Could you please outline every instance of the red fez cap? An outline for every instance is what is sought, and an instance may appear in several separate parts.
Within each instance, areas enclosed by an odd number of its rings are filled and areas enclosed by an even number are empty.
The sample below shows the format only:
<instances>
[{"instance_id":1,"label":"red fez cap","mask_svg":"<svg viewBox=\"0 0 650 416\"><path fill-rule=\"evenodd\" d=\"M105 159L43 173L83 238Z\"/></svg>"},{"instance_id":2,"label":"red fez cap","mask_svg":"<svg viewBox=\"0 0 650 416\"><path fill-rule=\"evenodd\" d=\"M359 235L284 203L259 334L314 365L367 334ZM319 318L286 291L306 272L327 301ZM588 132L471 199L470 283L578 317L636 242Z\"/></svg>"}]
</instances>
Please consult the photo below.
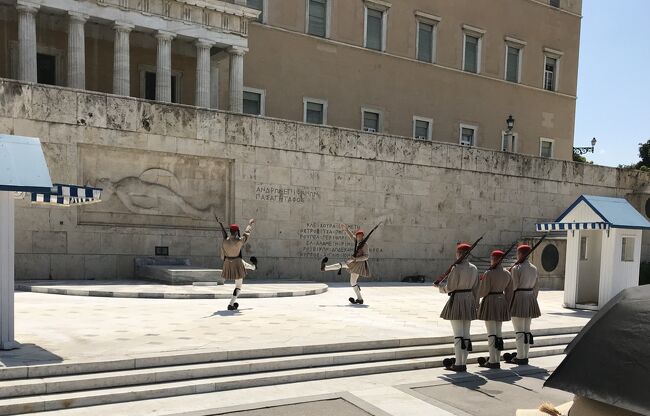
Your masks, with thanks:
<instances>
[{"instance_id":1,"label":"red fez cap","mask_svg":"<svg viewBox=\"0 0 650 416\"><path fill-rule=\"evenodd\" d=\"M504 255L504 252L500 250L493 250L491 254L492 257L500 257Z\"/></svg>"},{"instance_id":2,"label":"red fez cap","mask_svg":"<svg viewBox=\"0 0 650 416\"><path fill-rule=\"evenodd\" d=\"M361 234L363 235L365 234L363 230L360 227L355 233L355 235Z\"/></svg>"},{"instance_id":3,"label":"red fez cap","mask_svg":"<svg viewBox=\"0 0 650 416\"><path fill-rule=\"evenodd\" d=\"M531 250L531 248L530 246L526 244L521 244L523 245L518 246L517 251L527 252Z\"/></svg>"},{"instance_id":4,"label":"red fez cap","mask_svg":"<svg viewBox=\"0 0 650 416\"><path fill-rule=\"evenodd\" d=\"M457 250L460 251L466 251L470 249L471 249L471 245L466 243L461 243L457 245Z\"/></svg>"},{"instance_id":5,"label":"red fez cap","mask_svg":"<svg viewBox=\"0 0 650 416\"><path fill-rule=\"evenodd\" d=\"M231 224L229 227L231 232L234 232L239 231L239 227L238 224Z\"/></svg>"}]
</instances>

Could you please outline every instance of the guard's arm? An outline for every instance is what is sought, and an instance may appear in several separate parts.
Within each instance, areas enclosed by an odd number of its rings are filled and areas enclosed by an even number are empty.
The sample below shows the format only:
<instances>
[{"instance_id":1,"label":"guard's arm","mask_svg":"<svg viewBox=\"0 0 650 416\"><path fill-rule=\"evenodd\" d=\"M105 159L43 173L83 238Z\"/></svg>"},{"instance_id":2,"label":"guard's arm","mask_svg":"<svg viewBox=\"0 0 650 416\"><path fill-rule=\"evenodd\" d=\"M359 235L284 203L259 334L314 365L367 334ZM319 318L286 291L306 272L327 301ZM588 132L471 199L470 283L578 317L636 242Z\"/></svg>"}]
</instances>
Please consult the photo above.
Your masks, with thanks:
<instances>
[{"instance_id":1,"label":"guard's arm","mask_svg":"<svg viewBox=\"0 0 650 416\"><path fill-rule=\"evenodd\" d=\"M255 221L254 219L250 219L248 224L242 236L242 239L245 244L250 237Z\"/></svg>"}]
</instances>

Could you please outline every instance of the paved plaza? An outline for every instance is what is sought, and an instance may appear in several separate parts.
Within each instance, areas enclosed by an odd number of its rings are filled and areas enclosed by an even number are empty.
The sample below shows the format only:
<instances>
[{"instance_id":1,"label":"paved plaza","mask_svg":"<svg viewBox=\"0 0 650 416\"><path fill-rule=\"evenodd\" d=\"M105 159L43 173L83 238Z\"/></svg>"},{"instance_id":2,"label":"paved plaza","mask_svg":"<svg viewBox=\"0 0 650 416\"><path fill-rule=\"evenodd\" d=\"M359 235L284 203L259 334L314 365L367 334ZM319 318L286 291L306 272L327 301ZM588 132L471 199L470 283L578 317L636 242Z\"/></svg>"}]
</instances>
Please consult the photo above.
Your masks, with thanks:
<instances>
[{"instance_id":1,"label":"paved plaza","mask_svg":"<svg viewBox=\"0 0 650 416\"><path fill-rule=\"evenodd\" d=\"M452 335L449 323L438 317L447 297L428 284L362 284L366 305L349 305L347 299L353 291L345 284L331 284L328 291L319 295L282 298L241 299L239 312L226 311L227 299L141 299L74 296L17 292L15 297L16 313L16 340L24 346L17 350L0 352L0 360L6 365L49 363L64 361L102 360L201 350L236 350L393 339L446 336ZM533 329L583 326L593 314L589 312L570 310L562 307L563 291L541 291L539 297L542 317L533 321ZM475 321L472 328L475 333L485 333L483 322ZM504 331L513 330L509 322L504 325Z\"/></svg>"}]
</instances>

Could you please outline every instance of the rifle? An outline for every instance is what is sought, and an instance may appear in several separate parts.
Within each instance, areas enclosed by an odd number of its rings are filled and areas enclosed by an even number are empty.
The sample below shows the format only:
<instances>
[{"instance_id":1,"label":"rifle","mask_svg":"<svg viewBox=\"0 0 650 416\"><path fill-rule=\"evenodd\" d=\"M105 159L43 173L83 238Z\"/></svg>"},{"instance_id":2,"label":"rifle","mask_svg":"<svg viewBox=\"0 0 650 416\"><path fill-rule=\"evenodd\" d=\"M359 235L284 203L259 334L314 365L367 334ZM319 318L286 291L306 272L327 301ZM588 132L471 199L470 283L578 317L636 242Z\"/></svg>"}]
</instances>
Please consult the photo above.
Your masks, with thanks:
<instances>
[{"instance_id":1,"label":"rifle","mask_svg":"<svg viewBox=\"0 0 650 416\"><path fill-rule=\"evenodd\" d=\"M543 241L544 241L548 234L544 234L533 246L529 252L523 257L521 261L517 260L514 265L509 268L509 271L511 271L513 267L522 263L527 260L527 259L535 250L541 243Z\"/></svg>"},{"instance_id":2,"label":"rifle","mask_svg":"<svg viewBox=\"0 0 650 416\"><path fill-rule=\"evenodd\" d=\"M355 245L353 255L353 257L356 257L360 248L365 244L371 235L383 222L384 221L382 221L373 228L358 244L355 237Z\"/></svg>"},{"instance_id":3,"label":"rifle","mask_svg":"<svg viewBox=\"0 0 650 416\"><path fill-rule=\"evenodd\" d=\"M508 249L507 249L494 266L490 265L488 269L483 273L481 279L483 279L483 278L488 271L496 269L502 262L517 244L517 243L516 239Z\"/></svg>"},{"instance_id":4,"label":"rifle","mask_svg":"<svg viewBox=\"0 0 650 416\"><path fill-rule=\"evenodd\" d=\"M228 238L227 232L226 232L225 228L222 223L216 215L215 214L215 218L219 224L221 228L224 240Z\"/></svg>"},{"instance_id":5,"label":"rifle","mask_svg":"<svg viewBox=\"0 0 650 416\"><path fill-rule=\"evenodd\" d=\"M451 272L454 267L459 264L467 258L470 253L483 238L485 233L475 241L470 248L449 267L445 273L438 277L434 283L435 286L439 286L448 276Z\"/></svg>"}]
</instances>

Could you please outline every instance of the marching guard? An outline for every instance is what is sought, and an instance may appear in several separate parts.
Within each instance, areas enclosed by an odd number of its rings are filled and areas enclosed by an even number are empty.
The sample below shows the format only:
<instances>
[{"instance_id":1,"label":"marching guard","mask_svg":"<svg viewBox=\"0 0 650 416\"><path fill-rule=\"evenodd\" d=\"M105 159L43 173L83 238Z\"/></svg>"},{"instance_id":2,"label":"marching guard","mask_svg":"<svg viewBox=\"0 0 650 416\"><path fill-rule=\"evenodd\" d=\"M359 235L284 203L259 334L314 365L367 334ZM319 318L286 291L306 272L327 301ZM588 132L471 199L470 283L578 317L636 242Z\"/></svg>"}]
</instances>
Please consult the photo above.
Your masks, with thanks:
<instances>
[{"instance_id":1,"label":"marching guard","mask_svg":"<svg viewBox=\"0 0 650 416\"><path fill-rule=\"evenodd\" d=\"M502 336L502 322L510 320L510 309L505 293L506 288L511 284L511 276L509 272L500 266L501 262L510 250L504 251L498 250L494 250L491 254L490 258L491 262L490 267L480 279L479 290L479 296L482 300L479 307L478 320L484 320L488 337L489 358L482 357L478 359L479 365L485 367L492 369L496 369L500 368L500 351L504 349L504 344Z\"/></svg>"},{"instance_id":2,"label":"marching guard","mask_svg":"<svg viewBox=\"0 0 650 416\"><path fill-rule=\"evenodd\" d=\"M355 248L352 256L344 262L327 265L328 257L324 257L321 261L321 271L339 271L346 268L350 273L350 284L355 293L356 299L350 296L349 303L362 305L364 302L358 282L359 277L370 277L370 273L368 264L369 254L369 250L367 242L368 238L379 225L375 226L366 238L363 230L359 229L353 234L346 224L340 224L340 227L354 243Z\"/></svg>"},{"instance_id":3,"label":"marching guard","mask_svg":"<svg viewBox=\"0 0 650 416\"><path fill-rule=\"evenodd\" d=\"M245 243L249 240L255 220L251 219L248 224L242 235L240 235L240 230L238 224L231 224L229 227L230 234L228 237L222 224L224 238L221 249L221 257L223 261L222 274L225 280L235 280L235 287L227 310L237 310L239 306L237 299L243 284L243 280L247 273L246 269L251 270L256 270L256 261L255 257L251 257L252 266L243 260L241 251Z\"/></svg>"},{"instance_id":4,"label":"marching guard","mask_svg":"<svg viewBox=\"0 0 650 416\"><path fill-rule=\"evenodd\" d=\"M504 361L520 365L524 365L528 364L528 355L530 346L534 344L533 336L531 332L531 322L533 318L539 318L541 314L537 299L539 289L537 268L531 264L528 258L534 248L524 244L517 247L517 262L511 269L512 278L510 283L506 289L507 298L510 305L510 313L516 337L516 354L504 354ZM541 242L541 239L535 247Z\"/></svg>"},{"instance_id":5,"label":"marching guard","mask_svg":"<svg viewBox=\"0 0 650 416\"><path fill-rule=\"evenodd\" d=\"M443 277L434 283L439 289L441 293L447 293L449 298L440 315L444 319L450 321L454 335L454 345L455 359L443 359L443 363L448 370L459 372L466 372L467 357L472 350L472 343L470 337L470 329L471 321L477 319L477 313L479 281L477 267L467 260L468 255L480 239L473 245L462 243L457 245L456 254L457 261Z\"/></svg>"}]
</instances>

